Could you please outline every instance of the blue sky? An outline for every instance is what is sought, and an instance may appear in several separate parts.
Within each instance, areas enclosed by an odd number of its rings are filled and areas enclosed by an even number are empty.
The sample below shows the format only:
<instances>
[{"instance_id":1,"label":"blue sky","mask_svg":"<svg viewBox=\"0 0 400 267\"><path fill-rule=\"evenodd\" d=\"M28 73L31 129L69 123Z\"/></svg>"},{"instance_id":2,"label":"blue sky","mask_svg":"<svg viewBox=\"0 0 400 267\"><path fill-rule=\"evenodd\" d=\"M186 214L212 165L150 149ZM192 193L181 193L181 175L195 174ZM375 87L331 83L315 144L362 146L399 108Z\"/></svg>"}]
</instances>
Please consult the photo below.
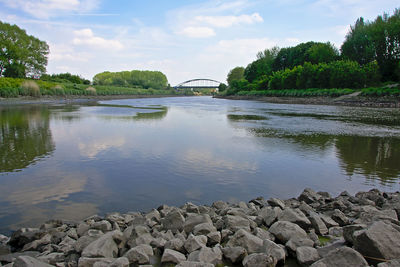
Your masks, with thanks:
<instances>
[{"instance_id":1,"label":"blue sky","mask_svg":"<svg viewBox=\"0 0 400 267\"><path fill-rule=\"evenodd\" d=\"M360 15L370 21L383 12L391 13L400 6L397 1L387 0L236 0L229 1L221 0L204 1L192 0L124 0L120 1L100 0L0 0L0 20L26 29L28 33L46 41L50 47L49 63L47 69L48 73L70 72L91 79L97 73L104 71L118 71L138 69L157 70L164 72L172 85L194 78L210 78L225 82L228 71L236 66L245 66L256 58L256 52L275 46L286 47L309 41L331 42L339 48L350 27Z\"/></svg>"}]
</instances>

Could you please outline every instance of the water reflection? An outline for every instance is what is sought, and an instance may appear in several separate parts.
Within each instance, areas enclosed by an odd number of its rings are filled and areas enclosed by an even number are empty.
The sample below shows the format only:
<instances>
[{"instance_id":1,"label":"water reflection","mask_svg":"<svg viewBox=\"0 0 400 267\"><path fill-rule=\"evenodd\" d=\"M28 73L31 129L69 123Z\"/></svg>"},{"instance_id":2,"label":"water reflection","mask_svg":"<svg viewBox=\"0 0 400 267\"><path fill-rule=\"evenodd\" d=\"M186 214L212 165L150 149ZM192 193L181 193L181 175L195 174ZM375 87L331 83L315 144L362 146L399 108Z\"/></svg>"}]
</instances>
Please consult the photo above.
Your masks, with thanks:
<instances>
[{"instance_id":1,"label":"water reflection","mask_svg":"<svg viewBox=\"0 0 400 267\"><path fill-rule=\"evenodd\" d=\"M22 169L49 154L54 150L55 146L52 140L52 136L49 127L49 117L50 111L46 107L30 106L29 107L13 108L0 108L0 172L9 172Z\"/></svg>"}]
</instances>

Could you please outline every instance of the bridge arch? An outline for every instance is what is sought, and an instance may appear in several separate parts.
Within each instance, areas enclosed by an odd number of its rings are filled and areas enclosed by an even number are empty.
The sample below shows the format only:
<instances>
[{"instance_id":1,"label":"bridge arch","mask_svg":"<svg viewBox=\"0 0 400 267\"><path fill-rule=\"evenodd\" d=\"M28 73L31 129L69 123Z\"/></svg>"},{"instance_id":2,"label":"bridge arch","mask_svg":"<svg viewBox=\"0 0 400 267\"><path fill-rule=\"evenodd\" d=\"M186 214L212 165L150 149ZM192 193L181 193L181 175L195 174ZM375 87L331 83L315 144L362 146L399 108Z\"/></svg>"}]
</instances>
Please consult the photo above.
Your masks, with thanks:
<instances>
[{"instance_id":1,"label":"bridge arch","mask_svg":"<svg viewBox=\"0 0 400 267\"><path fill-rule=\"evenodd\" d=\"M176 89L190 89L192 90L198 88L211 88L218 89L218 87L222 82L216 80L204 78L195 78L197 79L193 79L185 81L173 87Z\"/></svg>"}]
</instances>

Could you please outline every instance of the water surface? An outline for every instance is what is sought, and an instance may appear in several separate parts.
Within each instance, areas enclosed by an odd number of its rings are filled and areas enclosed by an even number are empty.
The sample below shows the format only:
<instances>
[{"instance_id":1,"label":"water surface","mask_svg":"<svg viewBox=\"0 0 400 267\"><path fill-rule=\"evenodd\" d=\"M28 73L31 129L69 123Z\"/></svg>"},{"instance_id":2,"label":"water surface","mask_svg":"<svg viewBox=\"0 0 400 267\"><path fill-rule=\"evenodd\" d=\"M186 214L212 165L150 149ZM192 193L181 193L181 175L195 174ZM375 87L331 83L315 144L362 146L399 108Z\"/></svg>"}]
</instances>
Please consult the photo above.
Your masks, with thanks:
<instances>
[{"instance_id":1,"label":"water surface","mask_svg":"<svg viewBox=\"0 0 400 267\"><path fill-rule=\"evenodd\" d=\"M251 101L237 101L199 97L180 97L174 98L136 99L102 101L97 104L75 105L27 105L14 107L6 106L0 107L0 234L24 226L36 226L51 218L78 220L93 214L104 214L110 212L145 211L163 204L180 206L188 201L198 204L210 204L216 200L235 201L247 201L258 196L287 198L298 196L306 186L336 195L345 190L352 193L373 188L388 191L400 191L400 111L396 109L381 109L327 106L274 104Z\"/></svg>"}]
</instances>

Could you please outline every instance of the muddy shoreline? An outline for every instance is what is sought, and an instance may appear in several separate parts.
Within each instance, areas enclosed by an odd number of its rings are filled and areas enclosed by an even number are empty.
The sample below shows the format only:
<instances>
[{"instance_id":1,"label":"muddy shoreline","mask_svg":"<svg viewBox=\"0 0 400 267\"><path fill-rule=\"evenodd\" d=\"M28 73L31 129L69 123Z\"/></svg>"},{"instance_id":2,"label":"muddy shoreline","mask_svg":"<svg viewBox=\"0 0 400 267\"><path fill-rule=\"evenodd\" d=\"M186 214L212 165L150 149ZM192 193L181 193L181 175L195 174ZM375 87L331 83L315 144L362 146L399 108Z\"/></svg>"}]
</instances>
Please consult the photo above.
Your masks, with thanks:
<instances>
[{"instance_id":1,"label":"muddy shoreline","mask_svg":"<svg viewBox=\"0 0 400 267\"><path fill-rule=\"evenodd\" d=\"M300 104L323 105L349 106L362 107L392 108L400 108L400 99L393 97L366 97L362 96L346 97L347 96L341 97L277 97L255 96L213 96L217 98L235 100L252 100L266 102L270 103L285 104Z\"/></svg>"}]
</instances>

